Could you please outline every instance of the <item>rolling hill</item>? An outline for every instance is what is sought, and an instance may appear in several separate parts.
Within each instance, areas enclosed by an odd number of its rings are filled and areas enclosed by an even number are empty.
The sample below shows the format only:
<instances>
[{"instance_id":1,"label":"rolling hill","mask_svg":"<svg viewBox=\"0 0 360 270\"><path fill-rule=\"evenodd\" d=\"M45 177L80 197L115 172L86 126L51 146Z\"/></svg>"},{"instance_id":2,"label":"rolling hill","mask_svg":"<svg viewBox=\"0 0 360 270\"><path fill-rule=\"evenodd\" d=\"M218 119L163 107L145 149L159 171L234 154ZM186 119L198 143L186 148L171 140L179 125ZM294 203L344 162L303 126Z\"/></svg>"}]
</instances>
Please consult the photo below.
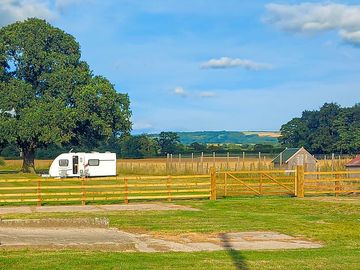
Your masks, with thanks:
<instances>
[{"instance_id":1,"label":"rolling hill","mask_svg":"<svg viewBox=\"0 0 360 270\"><path fill-rule=\"evenodd\" d=\"M181 143L186 144L190 144L194 142L209 144L226 144L230 143L237 144L277 144L280 133L271 131L198 131L194 132L177 132L180 138ZM152 137L157 137L159 134L153 134Z\"/></svg>"}]
</instances>

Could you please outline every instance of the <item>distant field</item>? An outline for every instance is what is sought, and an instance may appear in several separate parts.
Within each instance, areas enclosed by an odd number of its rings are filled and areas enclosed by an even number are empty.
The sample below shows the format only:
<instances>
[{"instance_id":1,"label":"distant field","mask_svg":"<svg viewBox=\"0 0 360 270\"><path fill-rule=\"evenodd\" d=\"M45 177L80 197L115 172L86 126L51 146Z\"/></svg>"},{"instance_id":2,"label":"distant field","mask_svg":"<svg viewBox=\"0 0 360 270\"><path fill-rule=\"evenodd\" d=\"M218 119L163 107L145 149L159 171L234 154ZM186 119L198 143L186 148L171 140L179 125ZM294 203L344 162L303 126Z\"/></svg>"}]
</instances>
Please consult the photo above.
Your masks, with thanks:
<instances>
[{"instance_id":1,"label":"distant field","mask_svg":"<svg viewBox=\"0 0 360 270\"><path fill-rule=\"evenodd\" d=\"M272 156L262 156L261 159L254 157L247 157L243 160L241 156L221 157L216 157L215 162L212 157L206 157L202 158L198 156L194 157L193 159L188 157L185 158L173 155L175 156L171 159L161 158L137 159L119 159L117 162L117 172L119 176L128 175L156 175L179 174L201 174L208 173L211 167L215 166L218 171L227 170L244 170L273 169ZM318 162L318 167L319 171L341 170L345 169L345 165L351 158L343 158L341 159L335 159L334 161L327 159L320 159ZM20 171L22 164L22 160L5 160L5 165L0 167L0 172L13 171L13 172ZM51 164L52 160L36 160L35 165L38 172L43 173L47 172Z\"/></svg>"},{"instance_id":2,"label":"distant field","mask_svg":"<svg viewBox=\"0 0 360 270\"><path fill-rule=\"evenodd\" d=\"M260 137L270 137L277 138L281 136L280 132L264 131L258 131L260 132L254 131L250 131L248 132L242 132L246 135L258 135Z\"/></svg>"}]
</instances>

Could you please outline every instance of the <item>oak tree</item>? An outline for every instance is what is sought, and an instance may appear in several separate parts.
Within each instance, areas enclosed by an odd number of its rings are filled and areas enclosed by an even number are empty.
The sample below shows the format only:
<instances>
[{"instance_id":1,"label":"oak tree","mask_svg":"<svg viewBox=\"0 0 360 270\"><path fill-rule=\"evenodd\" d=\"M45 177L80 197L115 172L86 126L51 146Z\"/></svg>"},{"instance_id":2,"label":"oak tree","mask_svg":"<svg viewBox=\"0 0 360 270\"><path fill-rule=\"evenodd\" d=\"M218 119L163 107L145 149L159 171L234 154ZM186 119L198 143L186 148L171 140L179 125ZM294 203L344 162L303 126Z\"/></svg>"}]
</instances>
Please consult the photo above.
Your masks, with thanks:
<instances>
[{"instance_id":1,"label":"oak tree","mask_svg":"<svg viewBox=\"0 0 360 270\"><path fill-rule=\"evenodd\" d=\"M80 47L74 37L40 19L31 18L25 21L12 24L0 29L0 142L15 144L21 149L23 156L23 172L34 172L34 155L37 148L53 144L61 145L65 143L73 143L84 141L91 143L108 138L114 135L118 136L129 132L131 128L129 101L127 94L118 93L106 78L93 75L87 63L81 59Z\"/></svg>"}]
</instances>

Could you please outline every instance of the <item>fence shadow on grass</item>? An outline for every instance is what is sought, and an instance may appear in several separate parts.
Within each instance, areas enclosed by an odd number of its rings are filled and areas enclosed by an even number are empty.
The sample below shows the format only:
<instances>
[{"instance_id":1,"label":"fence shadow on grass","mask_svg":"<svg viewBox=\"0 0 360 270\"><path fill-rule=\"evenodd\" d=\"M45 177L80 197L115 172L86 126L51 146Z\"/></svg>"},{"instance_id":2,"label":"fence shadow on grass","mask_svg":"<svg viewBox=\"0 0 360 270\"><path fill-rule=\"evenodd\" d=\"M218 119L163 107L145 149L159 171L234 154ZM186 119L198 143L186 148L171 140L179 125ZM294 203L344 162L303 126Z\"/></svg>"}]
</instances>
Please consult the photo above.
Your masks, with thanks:
<instances>
[{"instance_id":1,"label":"fence shadow on grass","mask_svg":"<svg viewBox=\"0 0 360 270\"><path fill-rule=\"evenodd\" d=\"M226 233L224 233L220 235L221 241L224 248L228 253L232 260L234 265L237 270L247 270L249 269L244 257L241 253L240 251L234 249L232 245L231 244L229 237Z\"/></svg>"}]
</instances>

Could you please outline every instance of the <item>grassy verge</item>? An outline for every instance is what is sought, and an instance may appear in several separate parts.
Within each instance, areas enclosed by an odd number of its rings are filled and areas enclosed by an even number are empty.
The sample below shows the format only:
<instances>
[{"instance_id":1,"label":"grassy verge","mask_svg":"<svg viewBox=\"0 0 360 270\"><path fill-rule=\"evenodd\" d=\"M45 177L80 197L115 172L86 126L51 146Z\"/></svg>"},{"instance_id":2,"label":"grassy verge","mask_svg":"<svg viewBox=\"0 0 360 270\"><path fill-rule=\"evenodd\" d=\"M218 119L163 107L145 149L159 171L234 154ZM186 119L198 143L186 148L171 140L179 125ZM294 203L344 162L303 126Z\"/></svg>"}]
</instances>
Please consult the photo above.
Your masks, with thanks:
<instances>
[{"instance_id":1,"label":"grassy verge","mask_svg":"<svg viewBox=\"0 0 360 270\"><path fill-rule=\"evenodd\" d=\"M142 231L147 233L164 234L195 233L211 233L243 231L274 231L302 237L323 243L324 247L320 249L304 250L270 251L212 252L184 253L158 253L154 254L136 253L119 253L113 252L64 250L60 251L42 251L30 249L25 250L9 251L2 250L0 257L0 269L7 269L182 269L236 269L271 269L360 269L360 200L336 202L279 197L248 198L226 199L213 202L204 200L194 201L183 201L178 203L202 209L198 212L180 211L162 212L158 211L140 212L134 211L122 212L84 213L58 213L12 214L1 216L5 218L76 217L87 216L95 216L108 217L112 226L129 231Z\"/></svg>"}]
</instances>

